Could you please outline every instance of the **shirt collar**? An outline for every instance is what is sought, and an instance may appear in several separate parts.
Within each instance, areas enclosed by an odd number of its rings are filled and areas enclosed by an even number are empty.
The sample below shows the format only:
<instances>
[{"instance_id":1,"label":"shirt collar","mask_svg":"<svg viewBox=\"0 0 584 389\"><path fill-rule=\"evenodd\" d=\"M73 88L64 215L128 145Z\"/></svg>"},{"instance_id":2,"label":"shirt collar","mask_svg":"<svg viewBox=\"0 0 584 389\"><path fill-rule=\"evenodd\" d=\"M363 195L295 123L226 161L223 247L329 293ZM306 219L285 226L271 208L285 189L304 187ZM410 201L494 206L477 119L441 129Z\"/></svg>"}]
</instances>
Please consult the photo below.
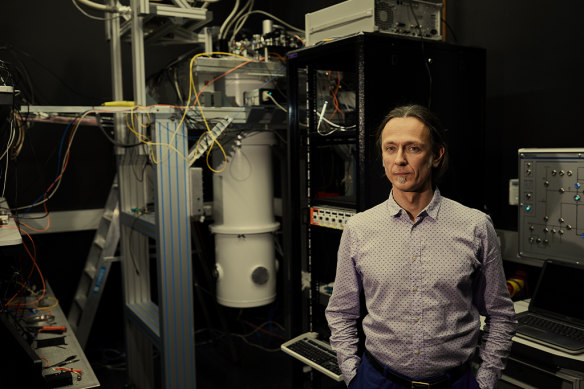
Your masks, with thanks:
<instances>
[{"instance_id":1,"label":"shirt collar","mask_svg":"<svg viewBox=\"0 0 584 389\"><path fill-rule=\"evenodd\" d=\"M432 219L436 220L438 215L442 199L439 189L436 186L433 197L429 204L420 212L420 215L426 214ZM406 211L398 205L393 196L393 188L389 196L387 204L390 215L395 217L401 215L402 212Z\"/></svg>"}]
</instances>

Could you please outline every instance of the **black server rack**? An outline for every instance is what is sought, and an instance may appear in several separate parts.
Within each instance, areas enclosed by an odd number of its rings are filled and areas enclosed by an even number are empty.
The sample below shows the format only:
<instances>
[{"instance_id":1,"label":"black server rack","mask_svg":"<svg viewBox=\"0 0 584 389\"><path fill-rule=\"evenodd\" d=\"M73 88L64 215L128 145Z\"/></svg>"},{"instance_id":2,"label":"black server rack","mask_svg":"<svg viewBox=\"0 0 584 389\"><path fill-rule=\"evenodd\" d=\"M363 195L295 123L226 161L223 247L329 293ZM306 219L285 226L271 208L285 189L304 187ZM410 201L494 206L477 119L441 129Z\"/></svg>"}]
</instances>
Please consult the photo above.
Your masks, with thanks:
<instances>
[{"instance_id":1,"label":"black server rack","mask_svg":"<svg viewBox=\"0 0 584 389\"><path fill-rule=\"evenodd\" d=\"M428 40L404 38L382 33L361 33L288 53L289 107L288 155L286 188L284 196L285 269L288 294L286 300L290 315L288 326L291 337L307 331L317 331L327 338L328 328L324 315L329 287L335 276L337 248L346 218L386 200L390 191L390 185L385 175L375 137L378 125L391 108L399 105L416 103L428 106L439 116L447 130L447 139L451 156L449 171L439 187L443 195L481 210L484 205L484 173L485 166L484 131L485 81L485 49L466 47Z\"/></svg>"}]
</instances>

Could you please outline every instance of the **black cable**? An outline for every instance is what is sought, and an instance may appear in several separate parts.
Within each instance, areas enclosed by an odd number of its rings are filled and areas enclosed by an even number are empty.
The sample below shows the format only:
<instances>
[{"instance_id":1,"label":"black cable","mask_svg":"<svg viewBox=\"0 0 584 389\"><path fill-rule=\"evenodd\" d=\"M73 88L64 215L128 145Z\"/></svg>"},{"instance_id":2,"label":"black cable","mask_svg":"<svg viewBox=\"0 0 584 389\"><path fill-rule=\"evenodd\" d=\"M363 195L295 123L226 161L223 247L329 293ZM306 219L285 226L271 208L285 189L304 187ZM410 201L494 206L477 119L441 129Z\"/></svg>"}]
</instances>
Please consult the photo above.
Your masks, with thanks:
<instances>
[{"instance_id":1,"label":"black cable","mask_svg":"<svg viewBox=\"0 0 584 389\"><path fill-rule=\"evenodd\" d=\"M171 84L172 88L176 95L179 105L184 106L184 100L178 84L177 69L175 68L167 68L165 73L168 79L168 80ZM170 74L172 71L172 75Z\"/></svg>"},{"instance_id":2,"label":"black cable","mask_svg":"<svg viewBox=\"0 0 584 389\"><path fill-rule=\"evenodd\" d=\"M453 37L454 43L458 43L458 40L455 33L453 29L450 25L445 19L441 18L441 22L443 22L446 26L448 30L452 36Z\"/></svg>"},{"instance_id":3,"label":"black cable","mask_svg":"<svg viewBox=\"0 0 584 389\"><path fill-rule=\"evenodd\" d=\"M41 62L28 53L10 45L0 47L0 50L10 50L13 54L16 53L28 57L32 61L52 76L63 85L67 89L74 94L80 97L92 100L98 100L97 96L89 96L84 94L80 92L75 89L64 80L57 75L56 73Z\"/></svg>"},{"instance_id":4,"label":"black cable","mask_svg":"<svg viewBox=\"0 0 584 389\"><path fill-rule=\"evenodd\" d=\"M132 164L132 168L131 169L134 176L138 182L142 183L144 180L144 175L146 168L148 165L148 159L144 157L144 164L141 169L141 174L140 172L141 177L139 177L137 172L135 168L135 164ZM131 158L135 160L139 157L135 154L134 153L134 157ZM135 153L136 148L129 151Z\"/></svg>"},{"instance_id":5,"label":"black cable","mask_svg":"<svg viewBox=\"0 0 584 389\"><path fill-rule=\"evenodd\" d=\"M34 90L28 70L26 66L22 60L12 52L8 50L8 47L0 47L0 51L6 50L11 54L15 61L18 62L18 65L10 62L5 62L11 68L10 70L13 76L13 87L24 95L24 100L31 104L35 104L37 103Z\"/></svg>"},{"instance_id":6,"label":"black cable","mask_svg":"<svg viewBox=\"0 0 584 389\"><path fill-rule=\"evenodd\" d=\"M142 142L138 142L134 144L125 144L118 142L110 136L107 132L103 127L100 119L101 117L98 112L96 115L97 122L97 126L111 143L116 146L126 148L132 148L138 146L142 144Z\"/></svg>"},{"instance_id":7,"label":"black cable","mask_svg":"<svg viewBox=\"0 0 584 389\"><path fill-rule=\"evenodd\" d=\"M138 267L137 263L133 254L133 251L131 246L132 238L138 219L146 213L142 213L135 217L130 227L130 236L129 238L130 244L128 248L128 251L130 255L130 258L135 269L136 276L140 276L140 270Z\"/></svg>"},{"instance_id":8,"label":"black cable","mask_svg":"<svg viewBox=\"0 0 584 389\"><path fill-rule=\"evenodd\" d=\"M409 0L409 6L412 14L416 23L416 28L419 30L421 46L424 63L428 76L429 85L428 98L428 105L427 103L428 108L431 108L432 96L432 90L433 82L429 65L428 60L426 57L424 41L422 27L419 22L415 13L413 6L412 0Z\"/></svg>"},{"instance_id":9,"label":"black cable","mask_svg":"<svg viewBox=\"0 0 584 389\"><path fill-rule=\"evenodd\" d=\"M0 59L0 85L7 86L14 86L14 81L11 73L5 61L4 61Z\"/></svg>"}]
</instances>

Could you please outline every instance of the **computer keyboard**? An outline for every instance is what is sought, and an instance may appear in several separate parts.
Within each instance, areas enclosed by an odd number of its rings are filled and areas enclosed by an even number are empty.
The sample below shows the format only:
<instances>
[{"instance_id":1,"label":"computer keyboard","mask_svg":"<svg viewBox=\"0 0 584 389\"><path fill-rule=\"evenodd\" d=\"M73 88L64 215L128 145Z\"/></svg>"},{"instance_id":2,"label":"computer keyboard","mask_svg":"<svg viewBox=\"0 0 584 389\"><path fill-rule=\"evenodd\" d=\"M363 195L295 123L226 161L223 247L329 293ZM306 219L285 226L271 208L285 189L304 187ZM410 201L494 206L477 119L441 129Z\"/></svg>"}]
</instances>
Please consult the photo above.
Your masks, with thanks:
<instances>
[{"instance_id":1,"label":"computer keyboard","mask_svg":"<svg viewBox=\"0 0 584 389\"><path fill-rule=\"evenodd\" d=\"M336 353L332 349L328 343L318 340L316 332L309 332L300 335L281 345L281 349L288 354L333 379L337 381L343 381L343 377L337 361Z\"/></svg>"},{"instance_id":2,"label":"computer keyboard","mask_svg":"<svg viewBox=\"0 0 584 389\"><path fill-rule=\"evenodd\" d=\"M574 327L546 319L544 318L531 315L526 315L518 318L519 324L527 325L549 331L562 336L577 340L584 340L584 330L579 329Z\"/></svg>"}]
</instances>

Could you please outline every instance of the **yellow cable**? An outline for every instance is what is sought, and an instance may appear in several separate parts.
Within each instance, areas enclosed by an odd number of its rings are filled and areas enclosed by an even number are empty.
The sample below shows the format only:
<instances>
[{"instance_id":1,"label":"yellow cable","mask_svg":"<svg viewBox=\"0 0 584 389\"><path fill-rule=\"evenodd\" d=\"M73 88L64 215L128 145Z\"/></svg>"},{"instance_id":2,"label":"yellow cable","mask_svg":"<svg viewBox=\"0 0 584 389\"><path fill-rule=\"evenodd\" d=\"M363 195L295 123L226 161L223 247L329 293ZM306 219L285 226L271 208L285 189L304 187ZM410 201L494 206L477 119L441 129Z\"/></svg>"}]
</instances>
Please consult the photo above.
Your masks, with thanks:
<instances>
[{"instance_id":1,"label":"yellow cable","mask_svg":"<svg viewBox=\"0 0 584 389\"><path fill-rule=\"evenodd\" d=\"M130 123L126 117L126 123L128 128L131 132L135 134L136 138L142 143L149 146L150 151L150 155L154 164L159 164L163 159L162 157L159 162L156 158L154 151L154 146L158 146L165 147L174 151L180 156L183 160L188 161L188 157L185 157L176 147L171 144L167 143L155 142L150 141L150 138L137 132L134 127L134 123L133 114L134 110L132 109L130 113ZM150 115L148 112L149 123L151 123ZM178 126L177 128L174 135L176 135L176 131L178 131Z\"/></svg>"},{"instance_id":2,"label":"yellow cable","mask_svg":"<svg viewBox=\"0 0 584 389\"><path fill-rule=\"evenodd\" d=\"M198 107L207 130L205 133L200 136L195 146L195 150L197 150L200 141L205 134L211 137L212 142L207 151L206 160L207 167L214 173L221 173L226 167L226 162L221 170L216 170L211 167L209 161L209 156L215 143L218 145L223 155L225 163L227 160L227 156L221 144L217 140L212 133L203 111L197 92L193 76L193 66L197 58L202 56L221 55L231 56L246 60L246 62L249 58L230 53L222 52L212 52L210 53L201 53L197 54L191 59L189 69L189 92L187 101L187 105L182 118L181 123L186 115L186 111L189 107L192 94L193 92L195 96L195 100L193 103L193 107L196 103Z\"/></svg>"},{"instance_id":3,"label":"yellow cable","mask_svg":"<svg viewBox=\"0 0 584 389\"><path fill-rule=\"evenodd\" d=\"M36 308L40 310L49 310L58 306L59 305L59 301L56 297L50 296L44 296L44 299L54 299L55 301L55 303L53 305L44 307L37 306Z\"/></svg>"}]
</instances>

